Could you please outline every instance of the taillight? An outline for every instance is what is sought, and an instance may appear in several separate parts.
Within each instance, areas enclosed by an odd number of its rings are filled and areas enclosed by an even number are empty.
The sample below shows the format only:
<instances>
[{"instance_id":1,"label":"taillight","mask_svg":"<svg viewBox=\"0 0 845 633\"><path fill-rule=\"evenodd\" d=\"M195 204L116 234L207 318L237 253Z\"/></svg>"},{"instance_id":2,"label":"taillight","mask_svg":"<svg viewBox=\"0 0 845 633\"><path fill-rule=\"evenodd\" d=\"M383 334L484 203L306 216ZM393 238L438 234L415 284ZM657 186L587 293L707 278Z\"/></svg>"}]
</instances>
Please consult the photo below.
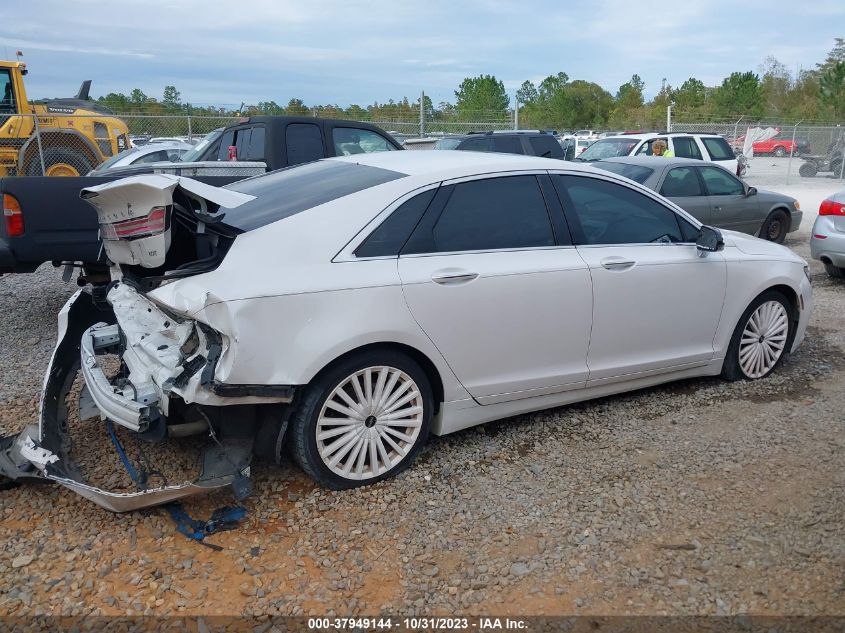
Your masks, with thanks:
<instances>
[{"instance_id":1,"label":"taillight","mask_svg":"<svg viewBox=\"0 0 845 633\"><path fill-rule=\"evenodd\" d=\"M5 227L6 235L10 237L17 237L24 235L24 221L22 211L19 203L13 195L9 194L3 194L3 211L5 223Z\"/></svg>"},{"instance_id":2,"label":"taillight","mask_svg":"<svg viewBox=\"0 0 845 633\"><path fill-rule=\"evenodd\" d=\"M819 215L832 215L845 216L845 203L835 201L829 198L822 201L819 210Z\"/></svg>"},{"instance_id":3,"label":"taillight","mask_svg":"<svg viewBox=\"0 0 845 633\"><path fill-rule=\"evenodd\" d=\"M106 240L133 239L162 233L166 227L166 207L156 207L146 216L109 224L100 224L101 237Z\"/></svg>"}]
</instances>

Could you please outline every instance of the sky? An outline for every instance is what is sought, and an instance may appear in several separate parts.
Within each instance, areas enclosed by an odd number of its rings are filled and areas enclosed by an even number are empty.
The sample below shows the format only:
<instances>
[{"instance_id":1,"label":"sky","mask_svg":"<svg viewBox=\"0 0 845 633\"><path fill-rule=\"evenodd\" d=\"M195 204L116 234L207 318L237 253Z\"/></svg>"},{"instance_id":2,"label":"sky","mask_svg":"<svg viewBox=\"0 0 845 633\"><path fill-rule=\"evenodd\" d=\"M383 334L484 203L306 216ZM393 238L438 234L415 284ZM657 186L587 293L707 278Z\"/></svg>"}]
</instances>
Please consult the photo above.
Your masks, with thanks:
<instances>
[{"instance_id":1,"label":"sky","mask_svg":"<svg viewBox=\"0 0 845 633\"><path fill-rule=\"evenodd\" d=\"M429 1L375 0L251 0L244 2L199 0L1 0L0 5L0 55L9 60L21 49L30 70L26 84L30 99L74 95L83 79L93 79L92 96L138 89L160 99L165 85L176 85L184 103L225 105L273 100L283 106L293 97L310 104L366 105L406 96L413 102L423 89L435 104L455 101L454 92L464 78L489 73L502 80L511 98L525 79L538 84L544 77L563 71L572 79L594 81L613 94L636 72L644 81L646 99L658 92L664 78L674 87L693 76L712 86L737 69L757 71L765 56L772 55L792 70L815 67L834 45L834 37L845 37L845 0L567 0L510 2L505 0Z\"/></svg>"}]
</instances>

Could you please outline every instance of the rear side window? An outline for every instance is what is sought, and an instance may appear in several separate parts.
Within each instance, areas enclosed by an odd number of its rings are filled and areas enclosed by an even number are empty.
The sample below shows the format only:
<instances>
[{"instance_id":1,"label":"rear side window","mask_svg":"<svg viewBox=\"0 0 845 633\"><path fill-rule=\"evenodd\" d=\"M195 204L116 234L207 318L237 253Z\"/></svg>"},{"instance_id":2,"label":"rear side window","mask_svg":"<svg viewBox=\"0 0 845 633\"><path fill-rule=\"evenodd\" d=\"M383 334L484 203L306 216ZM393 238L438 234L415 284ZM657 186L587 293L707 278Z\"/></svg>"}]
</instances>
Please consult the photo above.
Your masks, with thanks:
<instances>
[{"instance_id":1,"label":"rear side window","mask_svg":"<svg viewBox=\"0 0 845 633\"><path fill-rule=\"evenodd\" d=\"M396 149L384 137L372 131L358 128L344 127L338 127L333 129L332 134L335 151L338 156L372 152L388 151Z\"/></svg>"},{"instance_id":2,"label":"rear side window","mask_svg":"<svg viewBox=\"0 0 845 633\"><path fill-rule=\"evenodd\" d=\"M674 152L676 157L696 159L701 161L702 157L701 152L694 138L690 137L673 137Z\"/></svg>"},{"instance_id":3,"label":"rear side window","mask_svg":"<svg viewBox=\"0 0 845 633\"><path fill-rule=\"evenodd\" d=\"M667 197L691 197L704 195L698 177L693 168L689 167L672 168L667 174L661 189L660 193Z\"/></svg>"},{"instance_id":4,"label":"rear side window","mask_svg":"<svg viewBox=\"0 0 845 633\"><path fill-rule=\"evenodd\" d=\"M285 134L285 140L288 164L293 165L314 161L324 157L322 133L318 125L307 123L292 123L287 126Z\"/></svg>"},{"instance_id":5,"label":"rear side window","mask_svg":"<svg viewBox=\"0 0 845 633\"><path fill-rule=\"evenodd\" d=\"M280 170L227 185L228 189L256 196L254 200L231 209L222 207L218 210L225 215L223 222L240 230L247 231L269 224L312 208L390 181L405 177L404 173L334 160L325 160Z\"/></svg>"},{"instance_id":6,"label":"rear side window","mask_svg":"<svg viewBox=\"0 0 845 633\"><path fill-rule=\"evenodd\" d=\"M557 140L550 136L537 136L529 138L529 142L533 151L533 154L537 156L560 159L564 158L563 148Z\"/></svg>"},{"instance_id":7,"label":"rear side window","mask_svg":"<svg viewBox=\"0 0 845 633\"><path fill-rule=\"evenodd\" d=\"M493 136L493 148L495 152L517 154L524 154L520 137L515 136Z\"/></svg>"},{"instance_id":8,"label":"rear side window","mask_svg":"<svg viewBox=\"0 0 845 633\"><path fill-rule=\"evenodd\" d=\"M742 182L726 171L718 167L701 167L701 173L707 188L710 195L743 195L745 191Z\"/></svg>"},{"instance_id":9,"label":"rear side window","mask_svg":"<svg viewBox=\"0 0 845 633\"><path fill-rule=\"evenodd\" d=\"M237 150L237 159L240 161L264 161L264 155L265 129L263 125L253 127L240 129L236 131L235 143Z\"/></svg>"},{"instance_id":10,"label":"rear side window","mask_svg":"<svg viewBox=\"0 0 845 633\"><path fill-rule=\"evenodd\" d=\"M437 190L434 188L415 196L393 211L387 219L378 226L355 251L356 257L374 257L397 256L430 204Z\"/></svg>"},{"instance_id":11,"label":"rear side window","mask_svg":"<svg viewBox=\"0 0 845 633\"><path fill-rule=\"evenodd\" d=\"M450 252L551 246L555 244L552 228L544 200L535 176L512 176L467 182L456 185L432 231L434 252Z\"/></svg>"},{"instance_id":12,"label":"rear side window","mask_svg":"<svg viewBox=\"0 0 845 633\"><path fill-rule=\"evenodd\" d=\"M556 186L563 189L572 203L566 211L580 226L582 234L580 244L595 245L605 245L685 242L677 214L653 199L625 186L594 178L575 176L554 176Z\"/></svg>"},{"instance_id":13,"label":"rear side window","mask_svg":"<svg viewBox=\"0 0 845 633\"><path fill-rule=\"evenodd\" d=\"M713 161L732 160L736 158L730 146L723 138L717 137L705 137L701 139L710 155Z\"/></svg>"}]
</instances>

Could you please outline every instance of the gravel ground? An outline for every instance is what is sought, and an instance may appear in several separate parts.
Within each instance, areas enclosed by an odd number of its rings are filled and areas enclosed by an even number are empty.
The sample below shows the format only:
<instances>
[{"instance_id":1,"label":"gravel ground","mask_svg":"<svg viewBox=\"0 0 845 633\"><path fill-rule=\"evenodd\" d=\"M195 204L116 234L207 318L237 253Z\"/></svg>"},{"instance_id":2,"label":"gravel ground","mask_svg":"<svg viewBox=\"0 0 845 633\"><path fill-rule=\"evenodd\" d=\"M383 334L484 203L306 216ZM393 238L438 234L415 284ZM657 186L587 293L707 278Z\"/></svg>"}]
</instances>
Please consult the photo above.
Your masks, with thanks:
<instances>
[{"instance_id":1,"label":"gravel ground","mask_svg":"<svg viewBox=\"0 0 845 633\"><path fill-rule=\"evenodd\" d=\"M806 344L766 381L729 384L716 379L692 380L505 420L431 441L413 468L392 480L354 491L330 492L318 489L293 465L254 465L255 494L245 503L250 513L241 528L209 538L225 549L216 552L183 538L160 509L114 516L60 486L20 487L0 494L0 615L275 614L286 615L453 614L845 614L845 550L842 527L845 516L845 390L845 284L828 279L817 262L812 263L816 305ZM35 420L39 388L55 335L55 314L74 287L61 283L58 272L47 265L32 275L0 277L0 433L12 432ZM224 492L184 503L191 516L202 517L232 499ZM107 469L115 464L107 443L92 438L84 443ZM787 243L807 258L806 228Z\"/></svg>"}]
</instances>

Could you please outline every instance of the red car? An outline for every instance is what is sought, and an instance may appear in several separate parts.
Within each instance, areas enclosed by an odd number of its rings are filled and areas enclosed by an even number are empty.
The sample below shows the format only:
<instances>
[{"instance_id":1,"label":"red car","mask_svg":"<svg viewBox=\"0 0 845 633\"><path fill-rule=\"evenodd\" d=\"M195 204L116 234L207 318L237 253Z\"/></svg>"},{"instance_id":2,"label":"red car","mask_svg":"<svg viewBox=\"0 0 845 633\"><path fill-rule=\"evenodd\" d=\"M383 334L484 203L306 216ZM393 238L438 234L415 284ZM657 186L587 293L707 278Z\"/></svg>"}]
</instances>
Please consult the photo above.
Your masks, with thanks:
<instances>
[{"instance_id":1,"label":"red car","mask_svg":"<svg viewBox=\"0 0 845 633\"><path fill-rule=\"evenodd\" d=\"M769 154L781 157L787 156L791 152L795 155L807 154L810 153L810 146L809 142L806 138L796 137L793 143L792 134L788 132L780 132L770 139L753 143L753 152L757 155ZM734 148L741 151L745 142L745 135L741 135L736 138L733 144Z\"/></svg>"}]
</instances>

